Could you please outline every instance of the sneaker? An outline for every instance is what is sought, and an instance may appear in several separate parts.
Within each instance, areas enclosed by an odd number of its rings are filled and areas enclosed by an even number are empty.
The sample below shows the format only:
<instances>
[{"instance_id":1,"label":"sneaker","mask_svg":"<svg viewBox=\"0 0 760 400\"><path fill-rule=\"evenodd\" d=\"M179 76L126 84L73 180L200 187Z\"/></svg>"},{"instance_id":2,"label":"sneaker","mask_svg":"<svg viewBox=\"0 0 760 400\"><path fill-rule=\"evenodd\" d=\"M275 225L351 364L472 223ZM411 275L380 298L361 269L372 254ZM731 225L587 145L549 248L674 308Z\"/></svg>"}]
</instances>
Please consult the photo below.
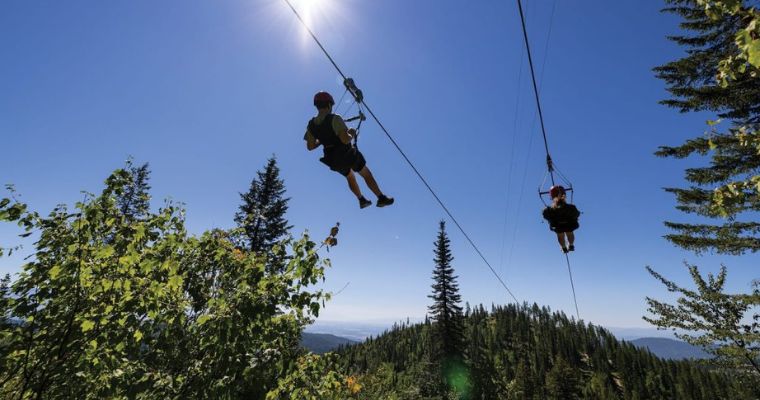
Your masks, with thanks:
<instances>
[{"instance_id":1,"label":"sneaker","mask_svg":"<svg viewBox=\"0 0 760 400\"><path fill-rule=\"evenodd\" d=\"M364 197L360 197L362 198L359 198L359 204L361 209L363 209L373 204L372 203L372 202Z\"/></svg>"},{"instance_id":2,"label":"sneaker","mask_svg":"<svg viewBox=\"0 0 760 400\"><path fill-rule=\"evenodd\" d=\"M569 251L566 247L562 247L562 249L563 253L567 254Z\"/></svg>"},{"instance_id":3,"label":"sneaker","mask_svg":"<svg viewBox=\"0 0 760 400\"><path fill-rule=\"evenodd\" d=\"M575 250L575 246L573 245L569 245L569 251L573 251Z\"/></svg>"},{"instance_id":4,"label":"sneaker","mask_svg":"<svg viewBox=\"0 0 760 400\"><path fill-rule=\"evenodd\" d=\"M394 199L386 196L382 195L378 197L377 203L377 207L383 207L394 204Z\"/></svg>"}]
</instances>

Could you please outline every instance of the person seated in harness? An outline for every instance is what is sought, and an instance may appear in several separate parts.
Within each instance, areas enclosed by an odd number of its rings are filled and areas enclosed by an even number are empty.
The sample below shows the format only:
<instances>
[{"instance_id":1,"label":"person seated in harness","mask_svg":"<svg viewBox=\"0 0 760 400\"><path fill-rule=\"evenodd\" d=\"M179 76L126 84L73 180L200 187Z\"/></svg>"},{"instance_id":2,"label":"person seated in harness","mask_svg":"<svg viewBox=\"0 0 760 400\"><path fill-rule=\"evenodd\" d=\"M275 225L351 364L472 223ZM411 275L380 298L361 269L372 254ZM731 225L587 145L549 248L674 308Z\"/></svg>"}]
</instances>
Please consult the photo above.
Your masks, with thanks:
<instances>
[{"instance_id":1,"label":"person seated in harness","mask_svg":"<svg viewBox=\"0 0 760 400\"><path fill-rule=\"evenodd\" d=\"M552 198L552 205L547 207L543 211L543 216L549 223L550 229L556 233L560 245L564 253L575 250L574 241L574 230L579 228L578 220L580 213L574 205L566 202L566 191L564 187L559 185L551 187L549 193Z\"/></svg>"},{"instance_id":2,"label":"person seated in harness","mask_svg":"<svg viewBox=\"0 0 760 400\"><path fill-rule=\"evenodd\" d=\"M335 102L329 93L322 91L315 94L314 99L314 105L319 113L309 121L304 138L308 150L312 151L322 145L324 154L320 161L327 165L330 169L337 172L346 177L350 189L358 199L360 208L369 207L373 203L364 197L357 182L354 172L361 175L368 187L377 197L377 207L384 207L394 203L394 199L383 194L366 163L364 156L351 142L357 134L355 129L347 127L341 116L331 113Z\"/></svg>"}]
</instances>

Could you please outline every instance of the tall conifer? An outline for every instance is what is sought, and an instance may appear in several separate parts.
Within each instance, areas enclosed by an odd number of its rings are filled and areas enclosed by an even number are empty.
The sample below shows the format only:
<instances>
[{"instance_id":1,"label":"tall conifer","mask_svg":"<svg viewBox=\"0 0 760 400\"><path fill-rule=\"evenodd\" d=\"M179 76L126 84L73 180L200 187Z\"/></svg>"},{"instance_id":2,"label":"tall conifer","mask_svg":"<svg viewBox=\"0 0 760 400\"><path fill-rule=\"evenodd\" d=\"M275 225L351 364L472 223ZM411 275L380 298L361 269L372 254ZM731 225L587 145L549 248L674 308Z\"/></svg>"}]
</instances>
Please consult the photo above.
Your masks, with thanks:
<instances>
[{"instance_id":1,"label":"tall conifer","mask_svg":"<svg viewBox=\"0 0 760 400\"><path fill-rule=\"evenodd\" d=\"M284 237L291 227L285 217L288 207L289 198L284 197L286 192L284 182L279 175L280 171L275 157L273 155L268 161L264 169L257 172L257 176L253 179L247 192L240 194L242 202L235 216L235 221L244 231L243 245L251 251L269 253L276 242Z\"/></svg>"},{"instance_id":2,"label":"tall conifer","mask_svg":"<svg viewBox=\"0 0 760 400\"><path fill-rule=\"evenodd\" d=\"M450 248L450 241L445 230L445 222L441 220L437 238L435 242L434 255L435 266L433 273L432 295L427 296L433 300L433 304L429 308L429 312L434 323L432 329L433 358L440 366L444 378L451 387L451 376L464 360L464 336L463 315L457 279L452 265L453 257Z\"/></svg>"}]
</instances>

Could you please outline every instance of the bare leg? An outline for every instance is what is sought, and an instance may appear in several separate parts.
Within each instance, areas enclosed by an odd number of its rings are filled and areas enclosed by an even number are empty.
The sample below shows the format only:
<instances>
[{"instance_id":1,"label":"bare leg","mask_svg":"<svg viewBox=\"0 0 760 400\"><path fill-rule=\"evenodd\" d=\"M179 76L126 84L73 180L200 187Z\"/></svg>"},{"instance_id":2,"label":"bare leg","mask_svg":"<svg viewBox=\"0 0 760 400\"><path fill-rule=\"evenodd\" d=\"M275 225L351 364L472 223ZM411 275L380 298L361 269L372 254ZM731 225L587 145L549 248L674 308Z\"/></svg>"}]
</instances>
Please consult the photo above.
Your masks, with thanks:
<instances>
[{"instance_id":1,"label":"bare leg","mask_svg":"<svg viewBox=\"0 0 760 400\"><path fill-rule=\"evenodd\" d=\"M567 232L566 235L570 246L573 246L574 244L574 232L570 231L572 232Z\"/></svg>"},{"instance_id":2,"label":"bare leg","mask_svg":"<svg viewBox=\"0 0 760 400\"><path fill-rule=\"evenodd\" d=\"M565 233L563 232L557 232L557 238L560 245L564 250L566 248L565 237Z\"/></svg>"},{"instance_id":3,"label":"bare leg","mask_svg":"<svg viewBox=\"0 0 760 400\"><path fill-rule=\"evenodd\" d=\"M352 171L349 171L348 175L346 175L349 187L352 193L358 198L362 198L362 194L361 191L354 174Z\"/></svg>"},{"instance_id":4,"label":"bare leg","mask_svg":"<svg viewBox=\"0 0 760 400\"><path fill-rule=\"evenodd\" d=\"M364 179L367 185L374 194L379 197L383 195L382 191L380 189L369 168L365 166L362 170L358 172Z\"/></svg>"}]
</instances>

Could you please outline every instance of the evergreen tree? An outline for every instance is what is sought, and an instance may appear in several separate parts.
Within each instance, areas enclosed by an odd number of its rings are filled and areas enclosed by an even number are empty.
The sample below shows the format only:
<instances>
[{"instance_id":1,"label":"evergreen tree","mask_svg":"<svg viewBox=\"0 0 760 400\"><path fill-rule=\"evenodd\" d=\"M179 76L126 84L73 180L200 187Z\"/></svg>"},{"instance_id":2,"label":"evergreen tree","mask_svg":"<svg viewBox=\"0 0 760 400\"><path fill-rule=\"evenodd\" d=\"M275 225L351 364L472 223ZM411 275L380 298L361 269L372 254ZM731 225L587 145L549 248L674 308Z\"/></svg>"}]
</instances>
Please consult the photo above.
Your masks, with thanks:
<instances>
[{"instance_id":1,"label":"evergreen tree","mask_svg":"<svg viewBox=\"0 0 760 400\"><path fill-rule=\"evenodd\" d=\"M520 359L515 370L515 376L508 389L508 398L516 400L521 399L532 399L534 396L534 382L531 371L524 359Z\"/></svg>"},{"instance_id":2,"label":"evergreen tree","mask_svg":"<svg viewBox=\"0 0 760 400\"><path fill-rule=\"evenodd\" d=\"M569 400L578 399L580 395L579 384L579 377L576 370L562 357L556 357L553 366L546 375L546 383L548 398L555 400Z\"/></svg>"},{"instance_id":3,"label":"evergreen tree","mask_svg":"<svg viewBox=\"0 0 760 400\"><path fill-rule=\"evenodd\" d=\"M427 297L433 299L433 304L428 308L434 322L432 340L433 358L440 366L445 381L452 386L453 375L464 360L464 337L463 316L458 285L452 264L453 258L450 248L450 241L445 230L445 222L441 220L434 251L434 256L435 267L433 271L433 293Z\"/></svg>"},{"instance_id":4,"label":"evergreen tree","mask_svg":"<svg viewBox=\"0 0 760 400\"><path fill-rule=\"evenodd\" d=\"M552 312L545 307L511 305L494 306L489 314L482 306L474 306L464 321L467 346L479 342L480 355L467 354L468 367L471 371L472 389L468 397L458 390L459 398L541 400L561 396L600 400L617 399L640 399L655 400L678 399L708 400L721 399L758 399L760 395L760 378L726 369L708 369L692 361L661 360L648 351L620 341L603 328L578 323L560 312ZM409 326L398 326L380 336L339 350L344 367L343 373L358 376L364 388L360 394L367 399L442 399L445 391L435 387L437 371L428 358L428 344L435 325L417 324Z\"/></svg>"},{"instance_id":5,"label":"evergreen tree","mask_svg":"<svg viewBox=\"0 0 760 400\"><path fill-rule=\"evenodd\" d=\"M280 177L276 159L273 155L268 161L264 169L257 172L257 177L253 179L247 192L240 194L242 202L235 216L235 222L244 231L243 246L249 250L255 252L269 253L276 242L283 238L291 227L285 217L288 207L289 198L284 197L285 193L284 181Z\"/></svg>"},{"instance_id":6,"label":"evergreen tree","mask_svg":"<svg viewBox=\"0 0 760 400\"><path fill-rule=\"evenodd\" d=\"M150 207L150 197L149 192L151 188L148 183L150 172L148 162L138 166L133 165L133 161L130 157L127 161L124 169L127 173L128 179L126 179L122 185L121 190L117 190L116 200L118 208L123 216L129 220L133 220L138 219L147 215Z\"/></svg>"},{"instance_id":7,"label":"evergreen tree","mask_svg":"<svg viewBox=\"0 0 760 400\"><path fill-rule=\"evenodd\" d=\"M684 21L680 26L688 33L670 38L688 50L685 57L655 69L658 77L664 80L674 98L662 102L666 105L677 108L682 112L708 111L729 122L725 131L718 131L717 122L709 122L713 129L708 135L691 139L676 147L660 147L657 156L685 158L691 155L710 156L709 166L686 169L686 180L692 184L689 188L668 188L676 197L679 211L722 220L716 223L665 223L676 232L665 237L675 245L698 252L709 250L730 254L741 254L760 250L760 222L751 220L760 208L760 154L757 150L760 141L760 70L751 61L756 55L746 46L743 32L757 24L757 16L743 0L722 1L712 0L665 0L672 6L665 10L680 15ZM648 267L649 272L680 297L674 305L647 298L652 316L644 319L660 327L684 329L688 331L682 338L720 356L717 360L728 361L733 365L748 366L759 372L758 364L760 332L760 313L748 314L760 304L760 291L756 285L751 294L724 294L726 268L722 268L717 277L710 275L705 280L696 266L688 266L697 290L684 289Z\"/></svg>"},{"instance_id":8,"label":"evergreen tree","mask_svg":"<svg viewBox=\"0 0 760 400\"><path fill-rule=\"evenodd\" d=\"M760 210L760 176L756 174L760 166L760 153L756 150L760 139L760 73L754 66L742 65L732 73L732 79L716 79L716 76L725 76L725 60L734 60L743 53L737 45L737 34L745 28L746 19L737 14L726 13L718 15L704 11L706 0L665 0L671 6L664 11L679 15L684 19L680 27L687 32L669 38L687 50L686 56L656 68L656 75L665 82L672 97L661 102L682 112L714 112L719 119L727 120L728 128L718 132L717 122L711 122L712 132L688 140L680 146L662 146L656 154L663 157L685 158L692 155L710 156L709 165L686 169L686 179L691 185L687 188L666 188L667 191L675 194L679 210L712 219L702 223L665 222L674 231L665 237L677 246L698 252L709 250L730 254L760 251L760 223L745 218ZM731 1L739 5L741 9L747 9L746 1Z\"/></svg>"}]
</instances>

